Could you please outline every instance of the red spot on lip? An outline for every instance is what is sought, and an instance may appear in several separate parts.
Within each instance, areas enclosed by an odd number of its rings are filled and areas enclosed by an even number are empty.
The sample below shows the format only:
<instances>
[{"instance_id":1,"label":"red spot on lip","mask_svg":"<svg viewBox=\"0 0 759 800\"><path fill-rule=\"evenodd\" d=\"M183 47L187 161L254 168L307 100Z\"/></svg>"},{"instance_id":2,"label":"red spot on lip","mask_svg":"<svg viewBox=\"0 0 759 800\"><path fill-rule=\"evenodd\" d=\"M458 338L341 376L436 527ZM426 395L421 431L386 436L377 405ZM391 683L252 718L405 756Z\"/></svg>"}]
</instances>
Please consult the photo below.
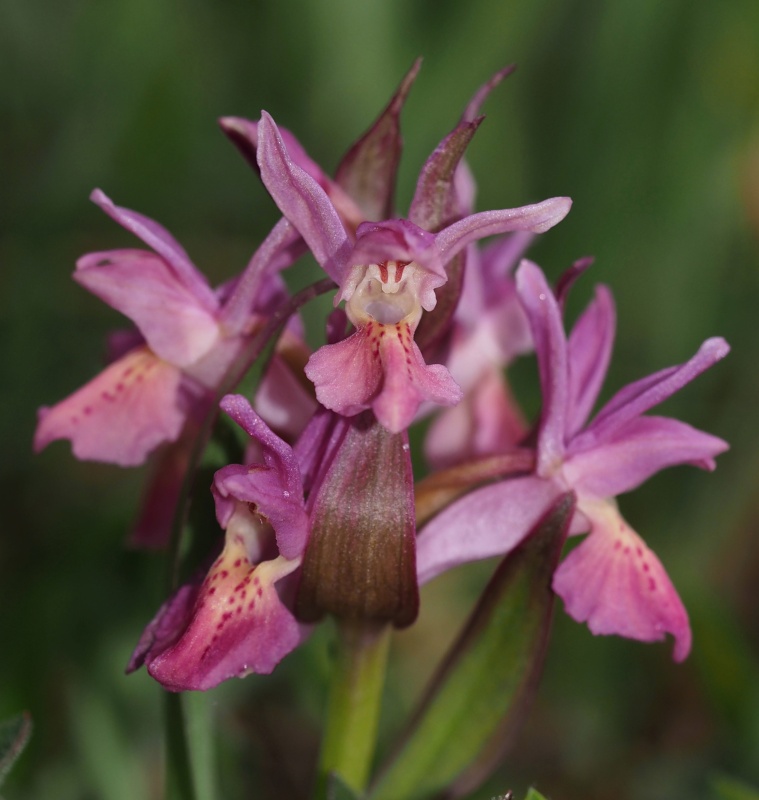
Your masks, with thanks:
<instances>
[{"instance_id":1,"label":"red spot on lip","mask_svg":"<svg viewBox=\"0 0 759 800\"><path fill-rule=\"evenodd\" d=\"M652 592L656 590L656 584L653 578L649 578L649 588Z\"/></svg>"},{"instance_id":2,"label":"red spot on lip","mask_svg":"<svg viewBox=\"0 0 759 800\"><path fill-rule=\"evenodd\" d=\"M644 562L643 564L643 568L644 572L649 572L649 566L648 564Z\"/></svg>"},{"instance_id":3,"label":"red spot on lip","mask_svg":"<svg viewBox=\"0 0 759 800\"><path fill-rule=\"evenodd\" d=\"M85 406L83 410L84 414L90 416L88 415L92 414L93 410L91 406Z\"/></svg>"},{"instance_id":4,"label":"red spot on lip","mask_svg":"<svg viewBox=\"0 0 759 800\"><path fill-rule=\"evenodd\" d=\"M222 579L226 579L228 577L229 573L227 570L223 570L220 574Z\"/></svg>"},{"instance_id":5,"label":"red spot on lip","mask_svg":"<svg viewBox=\"0 0 759 800\"><path fill-rule=\"evenodd\" d=\"M234 565L235 567L239 567L243 561L239 558L235 560Z\"/></svg>"},{"instance_id":6,"label":"red spot on lip","mask_svg":"<svg viewBox=\"0 0 759 800\"><path fill-rule=\"evenodd\" d=\"M636 547L636 552L638 556L642 558L643 556L643 552L641 547L639 546Z\"/></svg>"},{"instance_id":7,"label":"red spot on lip","mask_svg":"<svg viewBox=\"0 0 759 800\"><path fill-rule=\"evenodd\" d=\"M630 553L630 547L628 546L626 546L623 551L624 554L627 555Z\"/></svg>"},{"instance_id":8,"label":"red spot on lip","mask_svg":"<svg viewBox=\"0 0 759 800\"><path fill-rule=\"evenodd\" d=\"M118 382L115 388L117 392L121 392L125 390L125 386L122 382Z\"/></svg>"},{"instance_id":9,"label":"red spot on lip","mask_svg":"<svg viewBox=\"0 0 759 800\"><path fill-rule=\"evenodd\" d=\"M622 544L620 540L617 540L615 543L614 548L615 550L619 550L621 548Z\"/></svg>"},{"instance_id":10,"label":"red spot on lip","mask_svg":"<svg viewBox=\"0 0 759 800\"><path fill-rule=\"evenodd\" d=\"M125 371L121 374L123 378L127 378L134 372L134 368L135 367L131 366L124 370Z\"/></svg>"},{"instance_id":11,"label":"red spot on lip","mask_svg":"<svg viewBox=\"0 0 759 800\"><path fill-rule=\"evenodd\" d=\"M263 593L262 587L261 589L260 586L257 590L257 593L258 597L261 597Z\"/></svg>"},{"instance_id":12,"label":"red spot on lip","mask_svg":"<svg viewBox=\"0 0 759 800\"><path fill-rule=\"evenodd\" d=\"M211 587L209 590L209 595L211 595L215 594L216 590L216 587Z\"/></svg>"}]
</instances>

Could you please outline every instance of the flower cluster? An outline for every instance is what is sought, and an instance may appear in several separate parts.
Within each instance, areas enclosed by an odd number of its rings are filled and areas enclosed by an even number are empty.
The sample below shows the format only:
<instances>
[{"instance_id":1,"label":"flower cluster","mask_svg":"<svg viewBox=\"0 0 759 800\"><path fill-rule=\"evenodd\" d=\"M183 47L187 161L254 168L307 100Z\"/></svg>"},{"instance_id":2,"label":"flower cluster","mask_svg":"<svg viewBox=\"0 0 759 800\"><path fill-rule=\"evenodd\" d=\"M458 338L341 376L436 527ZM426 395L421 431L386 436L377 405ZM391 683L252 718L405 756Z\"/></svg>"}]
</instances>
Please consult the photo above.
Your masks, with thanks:
<instances>
[{"instance_id":1,"label":"flower cluster","mask_svg":"<svg viewBox=\"0 0 759 800\"><path fill-rule=\"evenodd\" d=\"M626 386L590 419L610 361L615 325L612 293L602 285L567 337L562 311L568 286L590 263L579 261L553 289L538 266L522 257L534 239L564 219L571 200L557 197L516 208L474 211L474 184L463 156L481 121L481 103L510 70L504 70L478 91L456 125L425 161L406 217L394 212L393 192L401 147L399 117L418 68L416 64L373 125L349 150L332 178L325 174L293 136L264 111L259 121L225 117L220 127L257 171L282 216L239 275L214 291L171 235L155 221L115 205L98 189L93 202L150 248L91 253L78 261L74 279L134 322L135 330L116 338L112 361L102 373L56 406L41 409L34 448L68 438L77 457L128 466L155 462L135 539L153 547L167 544L173 516L182 519L181 486L220 409L244 432L246 447L238 460L217 470L211 489L219 528L207 557L157 612L132 655L129 670L144 666L168 690L207 689L230 677L269 672L308 635L311 626L325 614L409 625L417 615L418 585L466 561L507 554L520 543L561 494L572 492L576 498L570 533L588 535L555 570L553 588L570 615L596 632L652 641L673 634L676 660L684 659L692 644L687 614L662 564L620 514L614 499L665 467L685 462L710 470L726 443L676 420L643 415L729 352L723 339L708 339L690 360ZM290 298L280 275L308 250L330 280L336 308L325 322L325 345L309 353L296 312L307 297ZM416 526L414 485L407 429L431 416L424 452L433 474L462 475L475 464L476 478ZM508 388L504 370L514 358L535 350L543 400L541 417L530 427ZM233 393L248 369L273 339L275 345L254 398ZM487 459L522 454L520 474L505 475Z\"/></svg>"}]
</instances>

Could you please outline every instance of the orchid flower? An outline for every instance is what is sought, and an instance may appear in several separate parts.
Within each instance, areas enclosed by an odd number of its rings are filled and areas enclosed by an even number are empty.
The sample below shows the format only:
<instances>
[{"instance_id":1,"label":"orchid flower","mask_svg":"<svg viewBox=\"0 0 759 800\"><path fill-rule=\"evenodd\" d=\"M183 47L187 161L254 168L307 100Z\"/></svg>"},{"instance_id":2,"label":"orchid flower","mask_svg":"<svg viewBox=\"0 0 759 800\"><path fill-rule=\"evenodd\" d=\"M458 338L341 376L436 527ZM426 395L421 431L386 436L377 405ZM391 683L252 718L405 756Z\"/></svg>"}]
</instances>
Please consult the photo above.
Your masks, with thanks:
<instances>
[{"instance_id":1,"label":"orchid flower","mask_svg":"<svg viewBox=\"0 0 759 800\"><path fill-rule=\"evenodd\" d=\"M280 660L302 641L307 629L298 623L283 597L287 591L287 580L300 566L308 535L308 519L304 509L303 488L299 467L291 448L268 428L242 396L227 395L220 406L260 446L263 461L245 465L230 465L217 472L212 486L218 522L225 531L224 548L203 579L182 586L159 611L147 627L131 659L128 672L146 663L149 673L165 687L173 691L208 689L231 677L242 677L250 673L269 673Z\"/></svg>"},{"instance_id":2,"label":"orchid flower","mask_svg":"<svg viewBox=\"0 0 759 800\"><path fill-rule=\"evenodd\" d=\"M688 362L655 373L622 389L586 424L599 393L609 363L615 327L612 294L602 285L567 339L564 334L560 307L538 266L524 260L516 273L517 291L529 319L536 350L544 401L537 442L537 467L534 475L484 486L458 500L430 522L418 539L418 575L422 583L458 563L506 553L516 546L559 494L572 489L578 498L572 533L590 533L564 560L554 575L553 586L572 618L587 623L594 634L615 634L644 641L657 641L670 632L675 638L674 659L681 662L691 649L691 634L687 613L661 562L620 514L613 497L633 489L664 467L686 463L710 470L715 467L714 458L729 447L724 441L673 419L642 415L666 399L726 355L730 348L722 338L708 339Z\"/></svg>"},{"instance_id":3,"label":"orchid flower","mask_svg":"<svg viewBox=\"0 0 759 800\"><path fill-rule=\"evenodd\" d=\"M570 206L569 198L555 198L532 206L471 214L433 234L404 218L360 224L353 242L335 206L320 184L293 160L272 118L264 112L258 127L257 156L263 182L286 218L296 227L320 265L339 286L335 302L346 301L346 314L357 330L345 340L321 348L310 359L305 372L316 388L317 399L326 407L349 417L371 407L382 425L392 432L400 432L410 424L423 400L443 405L454 405L462 398L460 389L443 365L427 365L413 337L423 312L432 310L436 303L435 290L446 282L445 265L475 240L508 231L546 231L565 216Z\"/></svg>"},{"instance_id":4,"label":"orchid flower","mask_svg":"<svg viewBox=\"0 0 759 800\"><path fill-rule=\"evenodd\" d=\"M214 389L255 325L254 307L248 306L245 327L236 330L225 324L225 306L170 233L155 222L131 210L116 206L98 189L91 197L108 215L147 244L153 250L117 250L87 254L77 262L74 279L104 301L133 320L140 332L133 345L93 380L52 408L41 408L33 446L38 451L55 439L71 439L74 454L78 457L129 466L140 465L159 444L178 440L187 419L199 405L207 404L209 392ZM258 309L274 300L270 280L258 298Z\"/></svg>"}]
</instances>

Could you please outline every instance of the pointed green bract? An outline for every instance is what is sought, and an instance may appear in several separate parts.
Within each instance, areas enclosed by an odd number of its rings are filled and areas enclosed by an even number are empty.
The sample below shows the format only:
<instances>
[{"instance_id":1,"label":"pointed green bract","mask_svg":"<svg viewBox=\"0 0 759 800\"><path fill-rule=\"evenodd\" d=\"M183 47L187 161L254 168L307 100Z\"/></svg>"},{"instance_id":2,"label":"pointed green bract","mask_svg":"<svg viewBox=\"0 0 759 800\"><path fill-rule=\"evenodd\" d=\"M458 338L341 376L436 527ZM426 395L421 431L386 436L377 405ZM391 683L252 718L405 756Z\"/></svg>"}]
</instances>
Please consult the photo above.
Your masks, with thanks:
<instances>
[{"instance_id":1,"label":"pointed green bract","mask_svg":"<svg viewBox=\"0 0 759 800\"><path fill-rule=\"evenodd\" d=\"M9 719L0 722L0 785L2 784L11 768L24 749L30 737L32 729L31 717L27 712L23 713Z\"/></svg>"},{"instance_id":2,"label":"pointed green bract","mask_svg":"<svg viewBox=\"0 0 759 800\"><path fill-rule=\"evenodd\" d=\"M559 558L574 507L574 495L562 495L522 544L502 561L464 629L432 683L398 751L369 793L370 800L418 799L432 797L448 786L452 788L452 797L463 796L477 786L499 762L537 684L547 647L553 603L550 581Z\"/></svg>"},{"instance_id":3,"label":"pointed green bract","mask_svg":"<svg viewBox=\"0 0 759 800\"><path fill-rule=\"evenodd\" d=\"M338 775L334 773L330 775L327 792L327 800L360 800L360 795L356 793L340 779Z\"/></svg>"}]
</instances>

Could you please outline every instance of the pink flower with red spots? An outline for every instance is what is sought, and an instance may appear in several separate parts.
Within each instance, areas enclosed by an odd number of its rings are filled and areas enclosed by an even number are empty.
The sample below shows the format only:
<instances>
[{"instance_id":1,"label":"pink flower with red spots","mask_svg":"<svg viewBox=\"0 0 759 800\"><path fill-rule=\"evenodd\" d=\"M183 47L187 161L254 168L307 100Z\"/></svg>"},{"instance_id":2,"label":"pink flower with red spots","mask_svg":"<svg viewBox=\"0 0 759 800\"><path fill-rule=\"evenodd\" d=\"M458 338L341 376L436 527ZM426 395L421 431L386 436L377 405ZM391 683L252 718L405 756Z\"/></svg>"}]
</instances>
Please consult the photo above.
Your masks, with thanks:
<instances>
[{"instance_id":1,"label":"pink flower with red spots","mask_svg":"<svg viewBox=\"0 0 759 800\"><path fill-rule=\"evenodd\" d=\"M559 304L537 265L524 261L516 272L517 291L529 320L537 355L543 398L543 410L538 434L536 474L476 489L441 513L424 529L418 540L418 575L422 583L458 563L508 552L519 543L558 495L572 489L578 498L572 533L590 532L586 539L567 556L554 575L553 586L571 616L588 624L595 634L614 634L645 641L661 640L667 632L675 637L674 658L679 661L687 656L692 640L686 611L658 558L621 516L613 497L635 488L664 467L685 463L712 470L715 456L729 448L724 441L671 418L642 416L726 355L730 349L722 338L708 339L687 363L660 371L622 389L586 424L603 382L611 354L615 324L611 293L599 286L594 299L566 339Z\"/></svg>"},{"instance_id":2,"label":"pink flower with red spots","mask_svg":"<svg viewBox=\"0 0 759 800\"><path fill-rule=\"evenodd\" d=\"M259 320L261 311L277 296L270 280L263 280L254 304L249 298L243 315L238 312L240 293L228 292L222 303L221 293L213 290L171 234L155 222L131 210L115 206L100 190L94 191L91 199L116 221L145 242L152 250L118 250L88 254L78 260L74 280L136 323L139 333L123 354L94 379L56 406L41 409L33 446L39 451L55 439L69 439L77 458L109 462L125 466L140 465L159 444L177 440L189 415L205 402ZM229 309L235 309L238 318L230 320Z\"/></svg>"},{"instance_id":3,"label":"pink flower with red spots","mask_svg":"<svg viewBox=\"0 0 759 800\"><path fill-rule=\"evenodd\" d=\"M452 406L460 400L462 392L443 365L427 365L413 338L423 313L436 307L436 290L447 281L445 266L473 241L508 231L545 231L561 220L570 208L569 198L554 198L535 205L468 215L433 233L404 218L359 224L354 242L340 214L323 187L289 155L285 142L272 119L265 112L257 128L257 154L262 180L285 217L295 226L322 267L340 287L334 302L346 301L346 313L356 329L347 339L326 346L313 355L305 371L316 387L317 399L328 408L348 417L371 407L382 425L392 432L402 431L411 423L422 401ZM409 216L414 219L431 200L425 181L421 181Z\"/></svg>"},{"instance_id":4,"label":"pink flower with red spots","mask_svg":"<svg viewBox=\"0 0 759 800\"><path fill-rule=\"evenodd\" d=\"M304 508L303 487L299 468L291 448L270 430L243 397L228 394L220 405L249 435L260 448L263 458L247 465L230 465L216 472L213 485L217 517L225 533L223 549L205 576L180 588L159 611L144 633L130 661L128 672L145 664L151 676L172 691L208 689L231 677L242 677L250 673L269 673L283 657L299 644L306 632L289 609L292 586L288 579L300 566L308 535L308 519Z\"/></svg>"}]
</instances>

